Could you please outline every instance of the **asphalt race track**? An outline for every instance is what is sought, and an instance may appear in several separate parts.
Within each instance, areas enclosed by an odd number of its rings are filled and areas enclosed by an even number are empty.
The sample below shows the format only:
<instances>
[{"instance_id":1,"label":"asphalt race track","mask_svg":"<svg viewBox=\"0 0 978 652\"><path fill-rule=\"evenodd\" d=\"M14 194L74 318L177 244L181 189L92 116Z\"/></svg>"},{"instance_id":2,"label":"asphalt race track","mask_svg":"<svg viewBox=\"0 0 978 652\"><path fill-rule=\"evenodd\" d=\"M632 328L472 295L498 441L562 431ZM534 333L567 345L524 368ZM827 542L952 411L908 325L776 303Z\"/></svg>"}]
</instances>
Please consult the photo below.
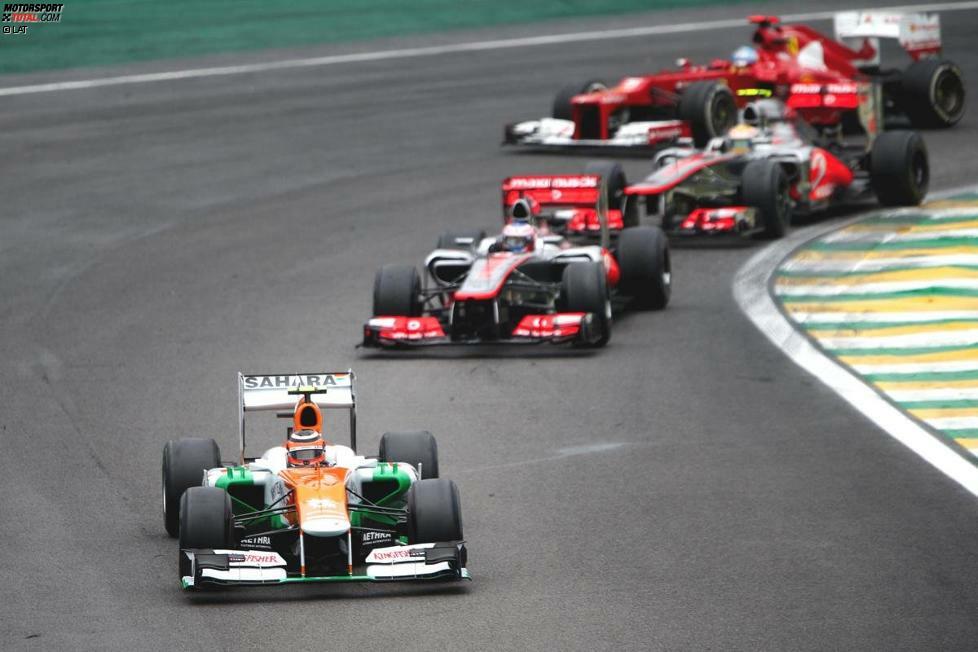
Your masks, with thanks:
<instances>
[{"instance_id":1,"label":"asphalt race track","mask_svg":"<svg viewBox=\"0 0 978 652\"><path fill-rule=\"evenodd\" d=\"M650 71L685 53L700 60L740 45L750 30L737 30L569 44L9 97L0 102L0 399L0 518L0 649L444 649L885 650L973 649L978 638L978 510L973 497L890 438L771 346L736 308L730 280L756 247L675 250L673 302L666 312L620 317L608 348L591 354L549 348L379 356L354 349L369 311L374 270L387 261L419 262L449 226L498 226L498 180L511 173L579 170L585 159L517 154L498 149L503 121L543 116L557 87L568 81ZM236 455L235 373L352 368L359 374L361 451L373 452L384 430L428 428L439 438L442 473L460 484L474 582L463 586L313 586L188 596L178 589L175 542L164 534L160 508L160 451L167 438L214 435L228 460ZM969 116L952 132L927 132L935 187L948 188L977 180L978 106L973 94ZM944 15L945 48L976 88L978 11ZM602 19L444 35L446 41L630 25L635 18ZM747 8L678 11L671 21L740 16ZM77 72L8 78L2 86L86 76ZM192 67L172 63L114 68L111 73ZM418 38L346 47L376 49L431 41ZM626 163L634 178L648 165L640 157ZM301 54L346 51L333 45Z\"/></svg>"}]
</instances>

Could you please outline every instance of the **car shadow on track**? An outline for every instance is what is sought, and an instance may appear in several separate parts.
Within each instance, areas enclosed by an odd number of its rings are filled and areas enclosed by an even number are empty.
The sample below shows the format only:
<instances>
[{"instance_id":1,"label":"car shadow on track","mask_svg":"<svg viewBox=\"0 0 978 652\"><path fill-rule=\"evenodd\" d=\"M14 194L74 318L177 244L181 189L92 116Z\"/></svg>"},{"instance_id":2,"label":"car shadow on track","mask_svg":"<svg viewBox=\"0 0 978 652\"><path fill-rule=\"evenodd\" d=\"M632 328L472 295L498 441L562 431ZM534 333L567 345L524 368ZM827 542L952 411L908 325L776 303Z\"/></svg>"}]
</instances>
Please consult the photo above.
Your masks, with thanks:
<instances>
[{"instance_id":1,"label":"car shadow on track","mask_svg":"<svg viewBox=\"0 0 978 652\"><path fill-rule=\"evenodd\" d=\"M334 584L326 588L321 584L317 586L307 585L303 586L295 585L290 586L225 589L216 588L186 594L188 601L197 607L210 605L219 606L238 604L267 603L307 602L313 600L324 600L379 599L454 596L466 595L470 590L470 582L461 581L456 583L442 584L419 583L415 584Z\"/></svg>"},{"instance_id":2,"label":"car shadow on track","mask_svg":"<svg viewBox=\"0 0 978 652\"><path fill-rule=\"evenodd\" d=\"M569 345L541 344L503 344L499 345L487 344L465 345L461 344L399 349L359 349L361 358L372 360L395 359L417 360L426 359L472 359L511 358L540 359L579 358L594 356L599 353L600 349L588 348L575 348Z\"/></svg>"}]
</instances>

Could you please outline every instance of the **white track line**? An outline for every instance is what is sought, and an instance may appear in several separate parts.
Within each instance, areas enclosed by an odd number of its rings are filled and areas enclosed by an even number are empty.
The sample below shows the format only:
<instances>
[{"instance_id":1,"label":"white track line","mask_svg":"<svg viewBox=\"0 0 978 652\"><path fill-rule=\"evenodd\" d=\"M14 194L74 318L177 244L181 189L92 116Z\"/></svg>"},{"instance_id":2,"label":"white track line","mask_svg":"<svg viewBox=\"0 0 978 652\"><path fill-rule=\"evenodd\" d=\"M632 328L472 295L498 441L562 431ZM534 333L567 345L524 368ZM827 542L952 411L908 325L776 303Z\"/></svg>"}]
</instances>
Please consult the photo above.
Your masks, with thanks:
<instances>
[{"instance_id":1,"label":"white track line","mask_svg":"<svg viewBox=\"0 0 978 652\"><path fill-rule=\"evenodd\" d=\"M782 315L768 291L767 282L781 261L799 244L839 227L830 226L819 229L807 229L763 249L749 259L737 272L733 286L734 299L759 330L798 365L813 375L889 434L974 495L978 497L978 466L953 450L903 412L887 401L840 363L820 351ZM978 390L971 392L939 390L933 396L927 391L912 392L914 400L929 400L933 398L955 398L978 397ZM891 391L890 396L897 400L911 400L909 391L907 398ZM962 192L966 189L958 189L940 194L946 196Z\"/></svg>"},{"instance_id":2,"label":"white track line","mask_svg":"<svg viewBox=\"0 0 978 652\"><path fill-rule=\"evenodd\" d=\"M973 429L978 428L978 417L947 417L945 418L931 418L925 420L933 427L942 430L956 430Z\"/></svg>"},{"instance_id":3,"label":"white track line","mask_svg":"<svg viewBox=\"0 0 978 652\"><path fill-rule=\"evenodd\" d=\"M793 313L793 320L798 323L823 324L875 322L884 323L901 323L924 322L942 320L961 320L978 319L978 310L967 310L963 311L906 312L860 312L856 313L834 312L825 312Z\"/></svg>"},{"instance_id":4,"label":"white track line","mask_svg":"<svg viewBox=\"0 0 978 652\"><path fill-rule=\"evenodd\" d=\"M833 279L833 285L775 283L775 293L786 298L795 297L812 297L816 296L829 297L846 294L865 295L865 299L871 299L876 294L924 290L957 289L978 290L978 278L942 278L944 279L905 281L887 281L871 283L856 283L846 284Z\"/></svg>"},{"instance_id":5,"label":"white track line","mask_svg":"<svg viewBox=\"0 0 978 652\"><path fill-rule=\"evenodd\" d=\"M822 337L817 332L813 334L824 348L832 350L840 349L844 350L851 349L867 350L878 349L933 348L937 351L946 347L959 346L966 346L978 344L978 330L970 329L968 330L930 331L918 333L884 336Z\"/></svg>"},{"instance_id":6,"label":"white track line","mask_svg":"<svg viewBox=\"0 0 978 652\"><path fill-rule=\"evenodd\" d=\"M7 96L93 88L129 84L147 83L264 72L270 71L452 54L550 45L703 31L744 27L746 23L744 18L736 18L673 24L556 34L399 49L295 59L249 64L170 71L0 88L0 96ZM966 1L907 5L873 8L878 11L940 11L945 12L978 9L978 1ZM783 15L781 20L794 22L832 19L836 11L821 11Z\"/></svg>"},{"instance_id":7,"label":"white track line","mask_svg":"<svg viewBox=\"0 0 978 652\"><path fill-rule=\"evenodd\" d=\"M960 254L936 256L921 255L912 257L867 259L855 265L853 263L859 252L853 252L853 256L830 259L806 260L793 260L783 268L792 271L802 271L826 273L841 271L866 272L886 271L894 267L901 268L905 267L922 268L952 266L978 266L978 254Z\"/></svg>"},{"instance_id":8,"label":"white track line","mask_svg":"<svg viewBox=\"0 0 978 652\"><path fill-rule=\"evenodd\" d=\"M854 362L849 365L863 375L884 374L904 374L908 376L926 373L944 373L964 371L978 371L978 360L964 360L960 361L951 361L923 363L858 364Z\"/></svg>"}]
</instances>

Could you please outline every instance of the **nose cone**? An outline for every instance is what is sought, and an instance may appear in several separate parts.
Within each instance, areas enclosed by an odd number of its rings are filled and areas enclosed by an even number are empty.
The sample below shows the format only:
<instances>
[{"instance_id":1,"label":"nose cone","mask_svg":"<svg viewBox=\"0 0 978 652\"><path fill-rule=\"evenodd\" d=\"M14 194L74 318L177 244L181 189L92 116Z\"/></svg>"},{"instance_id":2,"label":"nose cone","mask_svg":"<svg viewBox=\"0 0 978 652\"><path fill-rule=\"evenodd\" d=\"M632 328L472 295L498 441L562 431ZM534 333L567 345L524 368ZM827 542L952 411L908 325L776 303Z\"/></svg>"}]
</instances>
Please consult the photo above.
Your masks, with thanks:
<instances>
[{"instance_id":1,"label":"nose cone","mask_svg":"<svg viewBox=\"0 0 978 652\"><path fill-rule=\"evenodd\" d=\"M304 533L311 536L324 537L332 537L344 535L350 530L350 523L348 519L336 516L314 516L302 519L301 526Z\"/></svg>"}]
</instances>

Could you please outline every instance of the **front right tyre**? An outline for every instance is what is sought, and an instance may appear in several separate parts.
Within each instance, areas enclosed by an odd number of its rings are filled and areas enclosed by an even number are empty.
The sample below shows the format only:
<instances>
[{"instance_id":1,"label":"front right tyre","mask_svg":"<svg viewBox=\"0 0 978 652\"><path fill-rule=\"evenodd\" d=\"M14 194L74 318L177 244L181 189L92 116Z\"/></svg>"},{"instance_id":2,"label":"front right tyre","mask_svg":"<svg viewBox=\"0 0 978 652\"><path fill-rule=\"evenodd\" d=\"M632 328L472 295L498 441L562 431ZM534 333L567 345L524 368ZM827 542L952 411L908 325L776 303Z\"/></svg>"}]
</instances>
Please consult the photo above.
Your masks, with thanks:
<instances>
[{"instance_id":1,"label":"front right tyre","mask_svg":"<svg viewBox=\"0 0 978 652\"><path fill-rule=\"evenodd\" d=\"M213 439L194 438L167 441L164 447L162 459L162 504L165 528L170 537L177 537L180 525L180 500L186 490L203 485L204 471L221 466L219 447Z\"/></svg>"},{"instance_id":2,"label":"front right tyre","mask_svg":"<svg viewBox=\"0 0 978 652\"><path fill-rule=\"evenodd\" d=\"M179 570L181 578L190 574L190 561L182 551L186 549L230 549L235 548L233 514L230 497L226 491L215 487L200 486L190 488L185 491L180 501L179 558Z\"/></svg>"}]
</instances>

